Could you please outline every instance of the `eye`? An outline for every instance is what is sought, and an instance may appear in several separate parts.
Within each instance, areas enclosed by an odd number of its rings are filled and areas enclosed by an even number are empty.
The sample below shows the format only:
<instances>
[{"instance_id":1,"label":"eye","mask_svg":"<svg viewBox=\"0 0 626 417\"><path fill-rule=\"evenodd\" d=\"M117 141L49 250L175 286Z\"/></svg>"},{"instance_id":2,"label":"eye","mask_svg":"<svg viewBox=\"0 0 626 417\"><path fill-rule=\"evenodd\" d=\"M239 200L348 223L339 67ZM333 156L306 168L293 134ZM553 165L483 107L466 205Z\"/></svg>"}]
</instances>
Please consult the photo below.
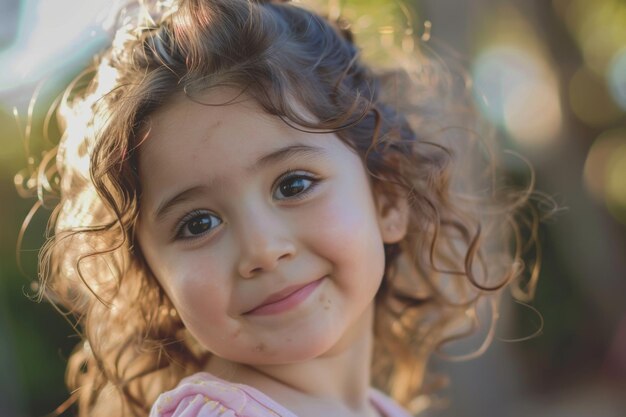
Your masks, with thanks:
<instances>
[{"instance_id":1,"label":"eye","mask_svg":"<svg viewBox=\"0 0 626 417\"><path fill-rule=\"evenodd\" d=\"M304 198L315 186L320 181L311 175L301 172L289 172L278 180L272 197L279 200L294 199Z\"/></svg>"},{"instance_id":2,"label":"eye","mask_svg":"<svg viewBox=\"0 0 626 417\"><path fill-rule=\"evenodd\" d=\"M218 226L223 222L220 218L210 212L197 210L187 215L180 221L176 230L176 238L183 239L191 239L202 236Z\"/></svg>"}]
</instances>

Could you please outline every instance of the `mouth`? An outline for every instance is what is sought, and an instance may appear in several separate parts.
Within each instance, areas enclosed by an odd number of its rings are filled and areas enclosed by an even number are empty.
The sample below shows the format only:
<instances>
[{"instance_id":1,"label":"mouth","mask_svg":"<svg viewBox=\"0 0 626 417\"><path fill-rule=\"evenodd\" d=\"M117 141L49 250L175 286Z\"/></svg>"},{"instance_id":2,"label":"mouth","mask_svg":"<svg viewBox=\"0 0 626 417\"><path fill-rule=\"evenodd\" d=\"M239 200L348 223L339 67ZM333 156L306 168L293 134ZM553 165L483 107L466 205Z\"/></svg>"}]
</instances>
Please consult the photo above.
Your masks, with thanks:
<instances>
[{"instance_id":1,"label":"mouth","mask_svg":"<svg viewBox=\"0 0 626 417\"><path fill-rule=\"evenodd\" d=\"M269 296L269 297L256 307L244 313L244 315L253 315L257 316L277 314L285 312L294 308L306 300L310 295L322 282L325 277L324 277L304 285L299 285L288 287L280 291Z\"/></svg>"}]
</instances>

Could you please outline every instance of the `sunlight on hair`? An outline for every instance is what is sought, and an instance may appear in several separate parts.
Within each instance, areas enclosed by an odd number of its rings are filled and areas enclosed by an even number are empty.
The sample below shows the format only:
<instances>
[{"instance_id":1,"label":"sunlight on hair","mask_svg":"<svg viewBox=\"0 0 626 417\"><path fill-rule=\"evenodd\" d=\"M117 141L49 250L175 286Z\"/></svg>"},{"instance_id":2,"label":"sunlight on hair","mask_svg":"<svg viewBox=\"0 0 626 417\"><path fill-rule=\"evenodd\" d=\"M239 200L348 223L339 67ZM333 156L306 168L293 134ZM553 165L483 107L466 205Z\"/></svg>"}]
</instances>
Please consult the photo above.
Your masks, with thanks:
<instances>
[{"instance_id":1,"label":"sunlight on hair","mask_svg":"<svg viewBox=\"0 0 626 417\"><path fill-rule=\"evenodd\" d=\"M107 60L103 60L98 67L98 75L95 81L95 94L89 95L83 100L75 104L69 103L69 105L60 107L58 112L67 120L73 121L67 124L65 132L65 137L63 145L59 152L59 157L63 164L67 164L72 167L75 172L80 174L84 179L89 178L89 172L90 164L89 155L92 153L85 147L89 146L85 138L89 137L103 127L95 124L98 123L102 124L106 121L97 118L93 119L93 108L97 105L98 97L102 97L112 90L116 84L118 72L110 66ZM71 175L64 177L65 182L71 179Z\"/></svg>"},{"instance_id":2,"label":"sunlight on hair","mask_svg":"<svg viewBox=\"0 0 626 417\"><path fill-rule=\"evenodd\" d=\"M88 178L89 174L89 155L86 149L82 152L78 151L84 148L83 144L85 133L85 128L91 120L88 112L79 110L72 111L71 115L73 122L68 124L65 134L67 139L65 140L64 145L59 151L59 158L63 164L71 165L75 171L81 174L84 178ZM70 113L68 110L64 117L69 117ZM70 154L70 150L77 151ZM78 123L84 123L82 126ZM83 108L87 106L79 106Z\"/></svg>"},{"instance_id":3,"label":"sunlight on hair","mask_svg":"<svg viewBox=\"0 0 626 417\"><path fill-rule=\"evenodd\" d=\"M106 94L112 90L115 86L117 81L118 71L113 68L109 65L108 61L104 61L99 65L98 70L97 87L95 93L96 96L102 96Z\"/></svg>"}]
</instances>

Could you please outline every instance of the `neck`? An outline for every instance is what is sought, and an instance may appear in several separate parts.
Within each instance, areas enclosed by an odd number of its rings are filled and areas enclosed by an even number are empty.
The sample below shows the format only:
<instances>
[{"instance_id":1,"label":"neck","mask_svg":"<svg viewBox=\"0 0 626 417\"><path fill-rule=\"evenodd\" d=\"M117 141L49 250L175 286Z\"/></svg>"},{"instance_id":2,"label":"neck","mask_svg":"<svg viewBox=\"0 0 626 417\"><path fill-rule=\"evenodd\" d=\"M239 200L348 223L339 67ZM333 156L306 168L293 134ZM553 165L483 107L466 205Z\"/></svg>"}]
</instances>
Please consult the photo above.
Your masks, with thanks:
<instances>
[{"instance_id":1,"label":"neck","mask_svg":"<svg viewBox=\"0 0 626 417\"><path fill-rule=\"evenodd\" d=\"M359 326L354 326L351 334L347 334L326 354L304 362L276 365L249 365L237 364L218 357L212 357L207 370L219 377L255 387L287 407L295 410L307 400L311 401L322 400L327 404L333 404L351 411L356 415L369 408L370 367L371 367L373 344L373 307L370 307L360 320Z\"/></svg>"}]
</instances>

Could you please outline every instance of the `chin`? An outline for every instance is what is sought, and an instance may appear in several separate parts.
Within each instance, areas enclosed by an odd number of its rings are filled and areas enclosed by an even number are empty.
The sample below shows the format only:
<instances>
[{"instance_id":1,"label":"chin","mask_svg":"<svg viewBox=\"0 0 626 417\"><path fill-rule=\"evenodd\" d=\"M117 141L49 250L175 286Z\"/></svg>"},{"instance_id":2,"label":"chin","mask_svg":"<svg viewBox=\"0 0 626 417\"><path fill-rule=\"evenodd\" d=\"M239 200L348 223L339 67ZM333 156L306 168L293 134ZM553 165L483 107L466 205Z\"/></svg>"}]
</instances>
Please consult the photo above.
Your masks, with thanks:
<instances>
[{"instance_id":1,"label":"chin","mask_svg":"<svg viewBox=\"0 0 626 417\"><path fill-rule=\"evenodd\" d=\"M310 336L299 340L289 339L272 349L268 348L255 358L258 364L273 365L290 364L301 363L321 357L331 356L344 350L349 344L325 334L321 337Z\"/></svg>"},{"instance_id":2,"label":"chin","mask_svg":"<svg viewBox=\"0 0 626 417\"><path fill-rule=\"evenodd\" d=\"M276 356L277 362L274 364L287 363L301 363L321 357L328 356L329 352L335 349L336 343L332 340L317 338L314 340L307 340L300 343L285 344L283 352Z\"/></svg>"}]
</instances>

